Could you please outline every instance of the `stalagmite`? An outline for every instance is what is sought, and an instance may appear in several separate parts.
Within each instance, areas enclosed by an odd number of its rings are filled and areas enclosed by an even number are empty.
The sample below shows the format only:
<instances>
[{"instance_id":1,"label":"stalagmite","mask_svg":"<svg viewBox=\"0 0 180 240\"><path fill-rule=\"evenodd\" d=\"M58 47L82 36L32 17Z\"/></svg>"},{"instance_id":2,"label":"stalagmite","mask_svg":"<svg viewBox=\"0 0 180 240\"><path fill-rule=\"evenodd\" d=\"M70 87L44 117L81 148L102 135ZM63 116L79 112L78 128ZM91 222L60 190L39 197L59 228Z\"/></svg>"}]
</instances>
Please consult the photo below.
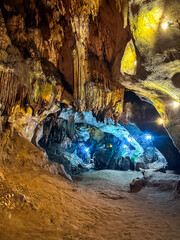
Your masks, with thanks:
<instances>
[{"instance_id":1,"label":"stalagmite","mask_svg":"<svg viewBox=\"0 0 180 240\"><path fill-rule=\"evenodd\" d=\"M180 152L180 116L179 51L180 47L179 0L29 0L0 0L0 240L26 240L30 239L63 240L77 239L98 240L118 239L131 240L179 239L180 234L179 225L180 219L179 188ZM144 187L144 177L147 183Z\"/></svg>"}]
</instances>

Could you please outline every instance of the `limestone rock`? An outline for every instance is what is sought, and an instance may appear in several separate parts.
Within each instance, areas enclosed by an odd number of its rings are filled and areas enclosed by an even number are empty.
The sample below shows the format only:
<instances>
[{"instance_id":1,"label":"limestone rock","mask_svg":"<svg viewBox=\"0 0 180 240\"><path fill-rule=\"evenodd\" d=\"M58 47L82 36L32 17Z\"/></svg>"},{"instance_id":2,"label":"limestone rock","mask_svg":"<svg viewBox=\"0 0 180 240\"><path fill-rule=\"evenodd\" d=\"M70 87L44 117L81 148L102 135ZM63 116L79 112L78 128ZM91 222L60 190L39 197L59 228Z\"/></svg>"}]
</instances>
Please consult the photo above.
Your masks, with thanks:
<instances>
[{"instance_id":1,"label":"limestone rock","mask_svg":"<svg viewBox=\"0 0 180 240\"><path fill-rule=\"evenodd\" d=\"M136 168L135 166L136 171L140 171L142 169L148 169L148 167L146 163L144 162L137 162L136 164Z\"/></svg>"},{"instance_id":2,"label":"limestone rock","mask_svg":"<svg viewBox=\"0 0 180 240\"><path fill-rule=\"evenodd\" d=\"M132 193L136 193L140 191L145 185L145 180L140 178L137 178L133 180L130 184L130 191L128 192Z\"/></svg>"},{"instance_id":3,"label":"limestone rock","mask_svg":"<svg viewBox=\"0 0 180 240\"><path fill-rule=\"evenodd\" d=\"M92 111L98 120L102 121L106 118L114 120L117 126L119 120L127 124L132 118L133 113L137 111L137 106L133 106L134 111L128 112L129 105L124 104L124 97L125 89L132 90L155 106L163 120L164 124L178 149L180 148L180 137L177 133L180 126L179 122L180 108L176 107L180 100L180 94L178 81L179 77L179 40L180 33L178 15L178 0L174 0L171 4L164 0L147 1L139 0L121 1L117 0L107 1L69 1L64 0L60 1L21 1L8 0L1 3L0 12L0 96L3 129L10 124L29 139L33 138L30 130L34 131L37 125L48 115L59 108L62 103L68 106L74 107L77 112ZM69 137L73 139L73 123L69 123ZM148 154L147 163L152 162L154 157ZM171 169L177 167L176 160L172 160ZM163 29L163 23L167 24L167 28ZM140 117L136 114L136 120Z\"/></svg>"},{"instance_id":4,"label":"limestone rock","mask_svg":"<svg viewBox=\"0 0 180 240\"><path fill-rule=\"evenodd\" d=\"M66 173L66 172L63 165L62 164L58 164L52 163L48 165L47 164L46 168L49 169L50 172L54 174L61 175L68 179L68 180L72 181L72 179L70 175Z\"/></svg>"}]
</instances>

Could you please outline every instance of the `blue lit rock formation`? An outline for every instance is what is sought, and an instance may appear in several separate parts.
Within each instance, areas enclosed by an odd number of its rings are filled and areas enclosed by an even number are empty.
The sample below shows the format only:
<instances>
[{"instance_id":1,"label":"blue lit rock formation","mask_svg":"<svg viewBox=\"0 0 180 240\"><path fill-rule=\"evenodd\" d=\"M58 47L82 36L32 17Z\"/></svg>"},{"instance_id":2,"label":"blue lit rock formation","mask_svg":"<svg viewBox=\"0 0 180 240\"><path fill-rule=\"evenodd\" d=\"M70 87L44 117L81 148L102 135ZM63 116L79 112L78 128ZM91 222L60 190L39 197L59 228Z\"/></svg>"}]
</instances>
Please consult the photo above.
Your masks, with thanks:
<instances>
[{"instance_id":1,"label":"blue lit rock formation","mask_svg":"<svg viewBox=\"0 0 180 240\"><path fill-rule=\"evenodd\" d=\"M63 109L58 118L57 121L51 124L52 126L50 131L40 139L39 144L41 147L45 149L48 156L51 161L63 164L67 172L72 175L87 171L90 169L98 170L103 169L130 170L128 169L135 170L152 168L154 169L166 167L167 163L162 154L155 148L150 140L146 138L146 134L140 131L136 126L131 124L127 127L120 124L116 126L114 121L105 119L104 122L98 122L91 112L87 112L79 113L75 112L71 109ZM44 133L46 130L46 125L50 126L50 122L44 123Z\"/></svg>"}]
</instances>

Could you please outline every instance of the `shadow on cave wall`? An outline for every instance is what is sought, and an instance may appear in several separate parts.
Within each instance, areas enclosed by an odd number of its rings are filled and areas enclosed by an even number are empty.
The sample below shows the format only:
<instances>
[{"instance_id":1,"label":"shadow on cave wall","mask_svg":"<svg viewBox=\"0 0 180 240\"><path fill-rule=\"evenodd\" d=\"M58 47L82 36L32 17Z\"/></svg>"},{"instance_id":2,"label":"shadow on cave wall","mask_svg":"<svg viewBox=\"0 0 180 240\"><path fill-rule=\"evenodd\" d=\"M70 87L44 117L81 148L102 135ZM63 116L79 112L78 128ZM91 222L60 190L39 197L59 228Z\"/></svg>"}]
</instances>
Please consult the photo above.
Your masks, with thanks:
<instances>
[{"instance_id":1,"label":"shadow on cave wall","mask_svg":"<svg viewBox=\"0 0 180 240\"><path fill-rule=\"evenodd\" d=\"M59 34L62 35L63 46L61 46L62 42L51 39L51 32L49 26L50 22L53 21L53 12L51 8L42 1L36 1L33 3L29 1L14 1L12 0L8 1L2 0L4 1L0 1L0 7L2 11L9 37L13 45L18 48L19 51L25 62L26 59L33 60L33 58L41 62L43 70L46 76L52 75L55 73L57 79L61 79L63 85L67 91L71 94L73 94L73 73L73 60L72 51L75 47L75 37L71 25L66 17L61 15L57 23L57 26L61 26L63 30L59 31ZM37 42L35 45L35 35L32 35L32 32L40 32L38 41L39 49L37 49ZM21 15L22 19L22 26L18 26L19 22L18 21ZM65 6L69 5L69 1L65 1ZM51 48L52 44L55 47L53 52ZM30 61L31 65L33 65L33 61ZM32 4L35 6L32 9ZM51 58L53 61L49 62Z\"/></svg>"},{"instance_id":2,"label":"shadow on cave wall","mask_svg":"<svg viewBox=\"0 0 180 240\"><path fill-rule=\"evenodd\" d=\"M163 154L166 159L168 163L168 167L173 170L180 169L180 155L178 150L175 146L167 131L162 125L158 125L157 123L157 119L161 117L153 105L148 102L144 101L143 101L134 93L130 91L126 91L125 94L125 105L130 107L131 115L129 120L137 125L142 132L151 134L152 137L152 141L155 147Z\"/></svg>"},{"instance_id":3,"label":"shadow on cave wall","mask_svg":"<svg viewBox=\"0 0 180 240\"><path fill-rule=\"evenodd\" d=\"M173 85L177 88L180 88L180 72L179 72L175 74L174 74L171 80L172 80Z\"/></svg>"}]
</instances>

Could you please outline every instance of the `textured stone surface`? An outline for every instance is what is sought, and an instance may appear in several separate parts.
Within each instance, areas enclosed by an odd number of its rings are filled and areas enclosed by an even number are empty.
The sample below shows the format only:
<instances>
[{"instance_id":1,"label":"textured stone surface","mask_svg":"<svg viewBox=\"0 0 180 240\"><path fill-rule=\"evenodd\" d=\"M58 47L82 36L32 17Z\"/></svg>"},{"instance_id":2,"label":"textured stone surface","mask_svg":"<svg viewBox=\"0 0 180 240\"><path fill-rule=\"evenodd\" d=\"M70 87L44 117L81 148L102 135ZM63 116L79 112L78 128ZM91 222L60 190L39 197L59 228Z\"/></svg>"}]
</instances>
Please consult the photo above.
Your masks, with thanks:
<instances>
[{"instance_id":1,"label":"textured stone surface","mask_svg":"<svg viewBox=\"0 0 180 240\"><path fill-rule=\"evenodd\" d=\"M178 133L180 128L180 107L174 108L173 101L180 101L180 93L178 81L179 77L179 41L180 31L178 15L179 9L177 0L170 3L166 0L144 1L146 0L124 1L115 0L109 1L83 1L57 0L49 1L3 0L0 4L0 82L0 100L2 104L2 118L3 128L9 124L18 129L25 137L32 138L30 133L50 112L57 111L61 103L74 106L79 111L92 110L99 120L103 120L105 117L115 119L117 125L119 119L123 122L127 122L124 113L124 88L130 89L151 100L164 121L164 125L168 130L178 148L180 148L180 138ZM167 22L167 30L162 29L163 22Z\"/></svg>"},{"instance_id":2,"label":"textured stone surface","mask_svg":"<svg viewBox=\"0 0 180 240\"><path fill-rule=\"evenodd\" d=\"M132 193L136 193L140 191L143 187L144 185L145 187L145 179L143 178L137 178L133 180L130 184L130 191L128 192Z\"/></svg>"}]
</instances>

